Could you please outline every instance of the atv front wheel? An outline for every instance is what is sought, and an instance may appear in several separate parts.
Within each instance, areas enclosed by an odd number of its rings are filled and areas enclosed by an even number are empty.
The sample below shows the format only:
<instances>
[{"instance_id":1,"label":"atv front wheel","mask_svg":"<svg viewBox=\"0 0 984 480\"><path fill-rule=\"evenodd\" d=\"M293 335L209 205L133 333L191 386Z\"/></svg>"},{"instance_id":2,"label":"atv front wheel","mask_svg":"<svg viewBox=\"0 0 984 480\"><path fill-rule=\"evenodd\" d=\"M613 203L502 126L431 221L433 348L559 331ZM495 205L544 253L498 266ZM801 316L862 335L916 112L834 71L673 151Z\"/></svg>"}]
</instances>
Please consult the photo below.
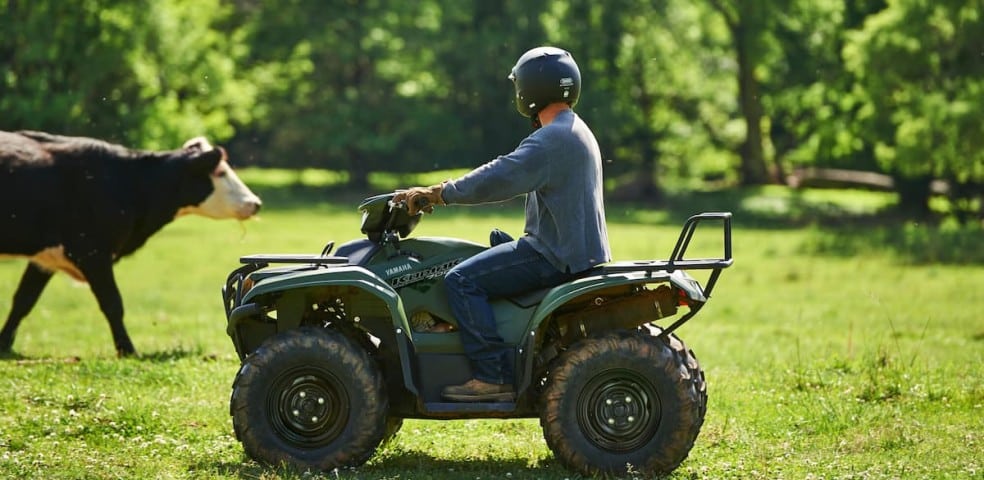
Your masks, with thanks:
<instances>
[{"instance_id":1,"label":"atv front wheel","mask_svg":"<svg viewBox=\"0 0 984 480\"><path fill-rule=\"evenodd\" d=\"M234 429L246 452L253 459L271 465L288 464L301 469L330 470L335 468L361 465L370 458L386 432L388 403L380 373L368 353L339 332L317 328L302 328L282 333L268 339L253 353L246 358L234 382L231 400L231 411Z\"/></svg>"},{"instance_id":2,"label":"atv front wheel","mask_svg":"<svg viewBox=\"0 0 984 480\"><path fill-rule=\"evenodd\" d=\"M587 476L615 474L623 475L630 471L647 474L667 474L677 467L689 454L703 422L707 399L703 373L695 357L675 335L660 339L643 330L630 332L618 331L580 341L559 357L551 367L541 399L540 420L546 442L562 464Z\"/></svg>"}]
</instances>

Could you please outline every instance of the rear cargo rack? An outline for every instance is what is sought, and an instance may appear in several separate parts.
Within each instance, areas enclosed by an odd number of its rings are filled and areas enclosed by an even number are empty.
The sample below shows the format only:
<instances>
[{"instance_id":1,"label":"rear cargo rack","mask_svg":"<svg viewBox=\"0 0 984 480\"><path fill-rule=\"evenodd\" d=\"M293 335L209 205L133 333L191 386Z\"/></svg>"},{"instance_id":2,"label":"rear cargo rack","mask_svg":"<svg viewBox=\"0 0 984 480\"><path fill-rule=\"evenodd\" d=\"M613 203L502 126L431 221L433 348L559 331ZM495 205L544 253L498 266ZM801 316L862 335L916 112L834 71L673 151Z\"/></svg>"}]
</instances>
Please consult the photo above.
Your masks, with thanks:
<instances>
[{"instance_id":1,"label":"rear cargo rack","mask_svg":"<svg viewBox=\"0 0 984 480\"><path fill-rule=\"evenodd\" d=\"M728 212L706 212L689 217L684 226L669 259L665 260L626 262L616 262L602 266L604 271L613 273L646 271L650 275L656 272L667 272L671 273L677 270L712 270L703 291L705 298L709 299L722 270L729 267L733 264L732 250L732 214ZM722 221L723 250L721 258L686 259L686 253L698 225L701 221ZM662 331L659 337L664 338L695 315L705 303L698 303L691 306L689 311L675 322Z\"/></svg>"},{"instance_id":2,"label":"rear cargo rack","mask_svg":"<svg viewBox=\"0 0 984 480\"><path fill-rule=\"evenodd\" d=\"M708 297L722 269L730 267L733 263L732 248L731 219L733 215L729 212L708 212L690 216L684 226L669 259L665 260L636 261L616 262L605 264L602 268L607 272L616 273L635 272L643 270L651 273L659 271L672 272L678 270L713 270L704 292ZM723 245L722 257L718 258L686 259L686 253L697 227L701 221L716 220L722 221Z\"/></svg>"}]
</instances>

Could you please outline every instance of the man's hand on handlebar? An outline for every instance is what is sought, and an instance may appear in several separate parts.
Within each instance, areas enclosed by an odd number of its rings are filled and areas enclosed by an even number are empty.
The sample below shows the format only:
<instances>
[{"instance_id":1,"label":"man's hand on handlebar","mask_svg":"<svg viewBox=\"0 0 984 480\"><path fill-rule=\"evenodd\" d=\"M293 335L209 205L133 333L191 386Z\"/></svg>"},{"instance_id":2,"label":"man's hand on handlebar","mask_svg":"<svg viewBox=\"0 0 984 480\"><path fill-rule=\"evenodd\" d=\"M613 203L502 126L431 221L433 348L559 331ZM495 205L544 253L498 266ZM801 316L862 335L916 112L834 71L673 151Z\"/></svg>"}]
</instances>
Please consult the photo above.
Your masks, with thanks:
<instances>
[{"instance_id":1,"label":"man's hand on handlebar","mask_svg":"<svg viewBox=\"0 0 984 480\"><path fill-rule=\"evenodd\" d=\"M398 190L391 201L395 204L405 201L407 206L408 214L415 215L421 211L428 213L433 213L433 205L446 205L441 195L443 188L443 184L438 184L427 187L413 187L406 190Z\"/></svg>"}]
</instances>

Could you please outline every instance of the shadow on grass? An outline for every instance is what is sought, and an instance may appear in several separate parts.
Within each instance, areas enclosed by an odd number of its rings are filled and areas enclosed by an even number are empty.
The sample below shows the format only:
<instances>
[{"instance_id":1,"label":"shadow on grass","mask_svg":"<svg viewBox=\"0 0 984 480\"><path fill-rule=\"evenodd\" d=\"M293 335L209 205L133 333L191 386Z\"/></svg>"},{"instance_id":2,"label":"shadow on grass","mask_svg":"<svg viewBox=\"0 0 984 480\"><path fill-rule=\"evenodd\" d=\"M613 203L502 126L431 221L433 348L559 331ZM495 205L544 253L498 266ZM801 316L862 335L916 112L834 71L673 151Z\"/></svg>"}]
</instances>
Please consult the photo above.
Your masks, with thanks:
<instances>
[{"instance_id":1,"label":"shadow on grass","mask_svg":"<svg viewBox=\"0 0 984 480\"><path fill-rule=\"evenodd\" d=\"M15 363L20 366L26 365L49 364L76 364L80 362L81 358L77 356L57 357L29 357L13 351L0 352L0 361L5 362L10 362Z\"/></svg>"},{"instance_id":2,"label":"shadow on grass","mask_svg":"<svg viewBox=\"0 0 984 480\"><path fill-rule=\"evenodd\" d=\"M946 223L942 217L914 218L899 210L891 203L860 208L849 199L843 201L810 199L803 191L787 189L783 191L756 189L730 190L721 192L693 193L671 199L670 212L683 212L675 205L685 205L698 211L725 210L734 212L734 227L737 233L743 228L770 230L807 229L812 233L803 248L803 253L823 256L852 257L889 252L903 262L913 264L951 264L955 265L984 264L984 229L979 225L960 226ZM677 221L682 222L688 214L671 215ZM777 191L785 195L769 194Z\"/></svg>"},{"instance_id":3,"label":"shadow on grass","mask_svg":"<svg viewBox=\"0 0 984 480\"><path fill-rule=\"evenodd\" d=\"M582 477L565 469L553 461L531 468L526 459L451 460L432 456L422 452L412 451L384 452L362 467L324 472L310 472L284 466L278 467L265 466L244 458L242 462L205 462L189 467L190 472L207 472L244 479L273 478L282 480L353 479L448 479L467 478L552 479L574 479Z\"/></svg>"},{"instance_id":4,"label":"shadow on grass","mask_svg":"<svg viewBox=\"0 0 984 480\"><path fill-rule=\"evenodd\" d=\"M904 217L893 211L887 193L855 192L847 194L845 198L837 198L835 191L824 194L814 191L793 189L777 186L733 188L707 191L686 191L669 195L661 207L669 211L674 222L681 223L693 213L708 211L731 211L745 228L784 230L815 226L838 228L853 225L891 224L903 221ZM866 205L858 205L862 200Z\"/></svg>"},{"instance_id":5,"label":"shadow on grass","mask_svg":"<svg viewBox=\"0 0 984 480\"><path fill-rule=\"evenodd\" d=\"M216 360L215 354L206 355L200 347L186 347L180 346L159 351L139 353L135 359L141 361L156 363L167 363L180 360L197 358L203 361L212 361Z\"/></svg>"},{"instance_id":6,"label":"shadow on grass","mask_svg":"<svg viewBox=\"0 0 984 480\"><path fill-rule=\"evenodd\" d=\"M139 362L162 363L169 363L175 361L192 358L197 358L204 362L216 361L218 357L214 354L204 354L201 348L176 347L169 349L146 353L139 353L133 357L124 357ZM83 362L83 357L76 356L32 357L21 354L14 351L0 353L0 361L7 361L16 363L20 365L47 364L73 364ZM113 357L100 358L100 359L109 359Z\"/></svg>"},{"instance_id":7,"label":"shadow on grass","mask_svg":"<svg viewBox=\"0 0 984 480\"><path fill-rule=\"evenodd\" d=\"M947 229L933 226L923 226L910 224L867 227L857 226L818 230L804 247L806 253L832 256L849 257L861 256L887 250L892 252L904 262L918 264L984 265L984 232L979 228Z\"/></svg>"}]
</instances>

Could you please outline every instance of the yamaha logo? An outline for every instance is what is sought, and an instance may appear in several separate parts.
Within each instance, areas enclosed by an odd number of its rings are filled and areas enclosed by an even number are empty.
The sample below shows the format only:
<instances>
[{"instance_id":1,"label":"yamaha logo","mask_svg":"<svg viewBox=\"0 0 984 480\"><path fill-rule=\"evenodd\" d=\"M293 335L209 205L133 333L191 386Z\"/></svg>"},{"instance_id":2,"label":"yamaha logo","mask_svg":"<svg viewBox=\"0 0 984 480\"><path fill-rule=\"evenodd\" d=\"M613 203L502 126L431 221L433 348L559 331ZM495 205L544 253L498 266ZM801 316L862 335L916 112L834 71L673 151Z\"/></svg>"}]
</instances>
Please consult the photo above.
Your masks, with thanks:
<instances>
[{"instance_id":1,"label":"yamaha logo","mask_svg":"<svg viewBox=\"0 0 984 480\"><path fill-rule=\"evenodd\" d=\"M413 269L413 265L408 263L387 269L385 271L386 276L391 276L411 270Z\"/></svg>"}]
</instances>

